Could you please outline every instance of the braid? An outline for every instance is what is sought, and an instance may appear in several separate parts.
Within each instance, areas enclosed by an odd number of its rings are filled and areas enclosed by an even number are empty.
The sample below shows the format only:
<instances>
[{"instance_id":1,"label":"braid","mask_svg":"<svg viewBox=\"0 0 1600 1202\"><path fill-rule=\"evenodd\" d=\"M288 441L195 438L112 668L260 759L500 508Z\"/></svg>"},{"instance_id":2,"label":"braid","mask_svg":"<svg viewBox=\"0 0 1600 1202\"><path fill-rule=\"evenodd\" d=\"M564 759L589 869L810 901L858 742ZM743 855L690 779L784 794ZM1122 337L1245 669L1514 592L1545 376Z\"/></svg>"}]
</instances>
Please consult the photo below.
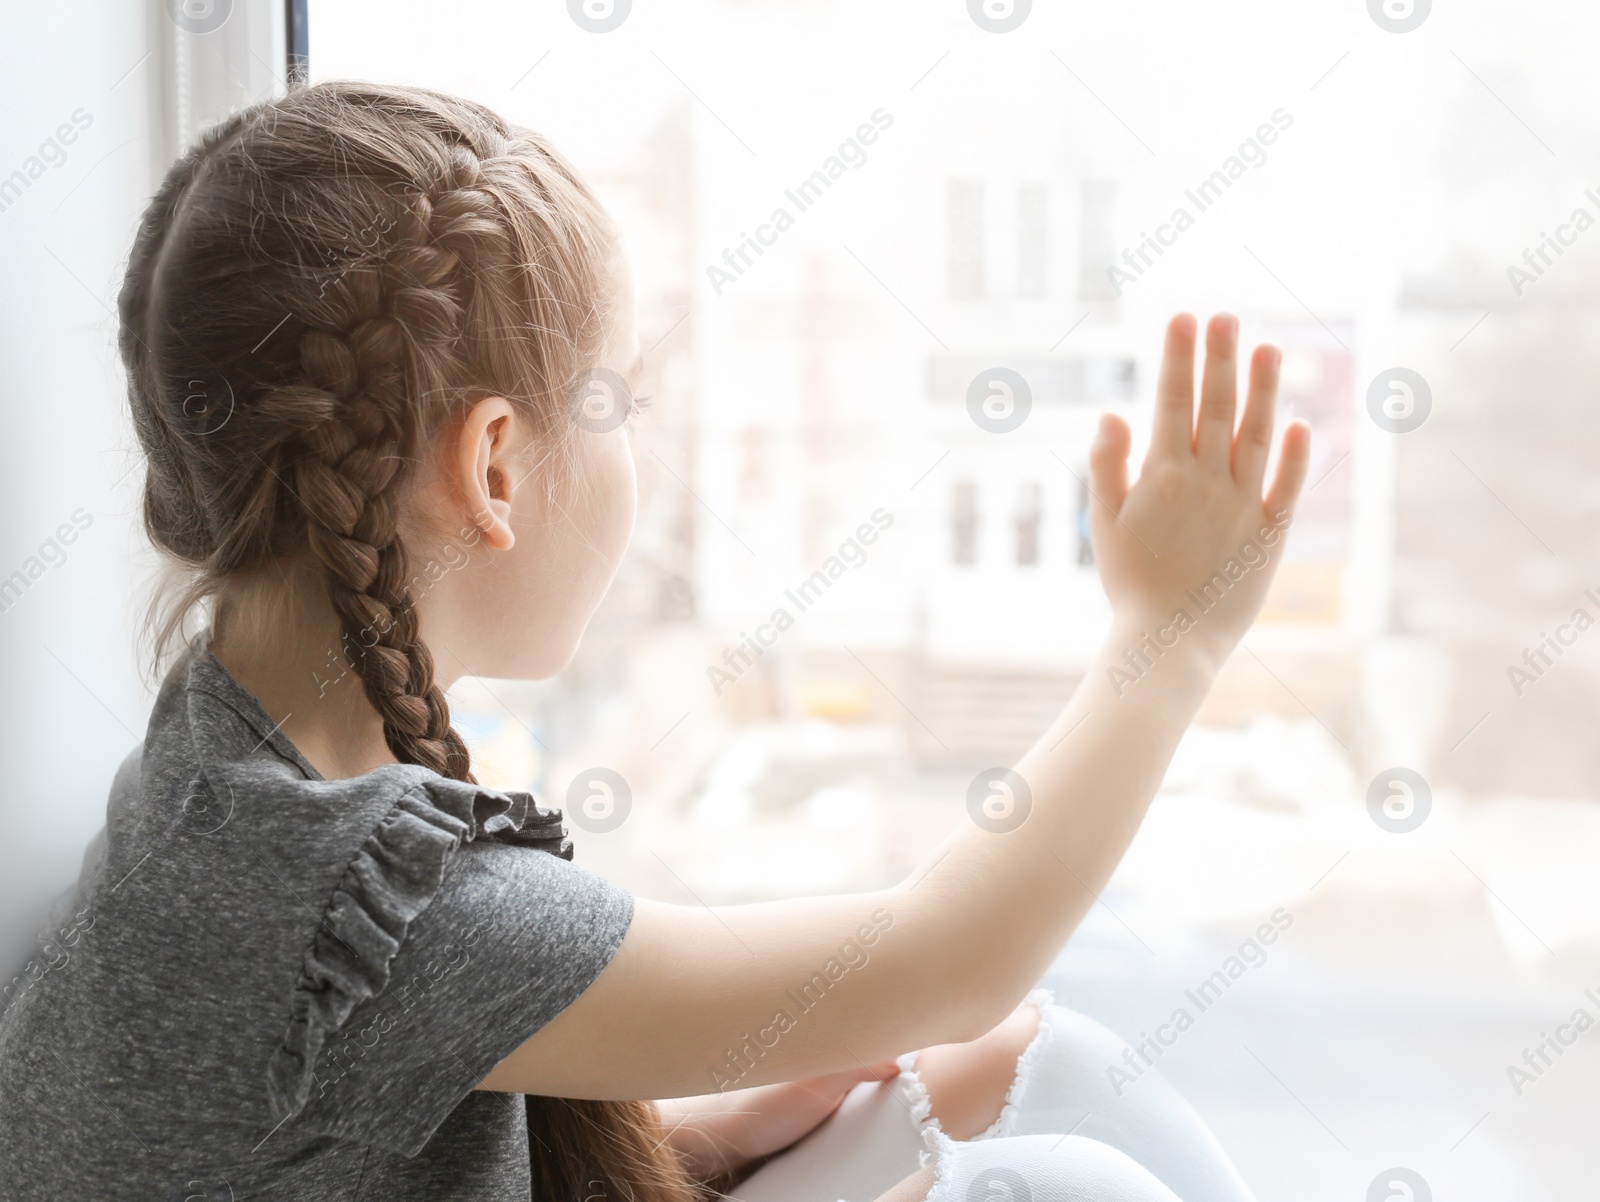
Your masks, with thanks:
<instances>
[{"instance_id":1,"label":"braid","mask_svg":"<svg viewBox=\"0 0 1600 1202\"><path fill-rule=\"evenodd\" d=\"M342 330L306 325L299 339L299 361L309 385L332 399L327 418L300 433L291 489L305 512L308 543L325 576L329 599L340 621L344 647L381 719L388 748L403 762L419 763L444 776L470 780L470 753L452 725L443 692L435 683L433 657L419 636L414 601L407 586L408 562L398 529L399 503L410 474L406 469L421 438L407 396L404 358L408 340L453 341L463 312L462 243L479 227L493 229L480 210L493 199L474 189L480 171L476 156L456 145L438 194L416 193L398 223L398 235L378 267L360 265L342 273L330 308L340 312Z\"/></svg>"}]
</instances>

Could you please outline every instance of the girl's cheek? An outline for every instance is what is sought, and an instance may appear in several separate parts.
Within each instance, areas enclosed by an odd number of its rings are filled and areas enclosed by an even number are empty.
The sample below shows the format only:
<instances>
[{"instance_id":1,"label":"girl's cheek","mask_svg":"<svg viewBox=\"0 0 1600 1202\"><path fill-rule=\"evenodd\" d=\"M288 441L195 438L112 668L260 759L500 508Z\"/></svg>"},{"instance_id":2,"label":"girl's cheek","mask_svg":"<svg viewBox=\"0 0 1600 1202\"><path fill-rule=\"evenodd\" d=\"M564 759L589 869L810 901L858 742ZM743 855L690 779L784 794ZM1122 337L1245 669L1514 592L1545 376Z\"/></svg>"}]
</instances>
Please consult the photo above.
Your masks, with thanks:
<instances>
[{"instance_id":1,"label":"girl's cheek","mask_svg":"<svg viewBox=\"0 0 1600 1202\"><path fill-rule=\"evenodd\" d=\"M625 547L630 538L636 520L638 501L637 471L631 445L631 439L626 439L622 454L622 469L623 477L618 491L623 511L622 524L623 533L622 540Z\"/></svg>"}]
</instances>

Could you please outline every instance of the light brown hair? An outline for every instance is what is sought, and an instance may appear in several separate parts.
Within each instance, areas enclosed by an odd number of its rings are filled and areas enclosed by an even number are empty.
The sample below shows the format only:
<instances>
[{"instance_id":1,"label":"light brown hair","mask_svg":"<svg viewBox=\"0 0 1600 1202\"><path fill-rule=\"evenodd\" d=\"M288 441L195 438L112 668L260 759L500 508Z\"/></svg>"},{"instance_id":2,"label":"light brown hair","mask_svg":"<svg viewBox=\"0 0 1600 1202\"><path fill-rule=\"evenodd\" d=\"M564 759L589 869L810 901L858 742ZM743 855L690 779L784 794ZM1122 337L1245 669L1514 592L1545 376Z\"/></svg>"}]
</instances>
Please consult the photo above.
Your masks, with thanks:
<instances>
[{"instance_id":1,"label":"light brown hair","mask_svg":"<svg viewBox=\"0 0 1600 1202\"><path fill-rule=\"evenodd\" d=\"M342 629L344 647L397 759L470 781L470 762L418 633L400 507L430 437L474 397L499 394L520 406L547 445L568 446L574 391L600 355L612 325L609 259L616 252L616 230L589 189L545 140L472 102L420 88L326 81L250 107L214 127L173 165L142 218L119 299L120 339L137 434L148 459L143 515L150 538L188 577L170 608L168 630L231 581L300 563L321 574ZM691 1202L697 1194L661 1137L653 1104L527 1099L537 1195L574 1202L599 1193L616 1202Z\"/></svg>"}]
</instances>

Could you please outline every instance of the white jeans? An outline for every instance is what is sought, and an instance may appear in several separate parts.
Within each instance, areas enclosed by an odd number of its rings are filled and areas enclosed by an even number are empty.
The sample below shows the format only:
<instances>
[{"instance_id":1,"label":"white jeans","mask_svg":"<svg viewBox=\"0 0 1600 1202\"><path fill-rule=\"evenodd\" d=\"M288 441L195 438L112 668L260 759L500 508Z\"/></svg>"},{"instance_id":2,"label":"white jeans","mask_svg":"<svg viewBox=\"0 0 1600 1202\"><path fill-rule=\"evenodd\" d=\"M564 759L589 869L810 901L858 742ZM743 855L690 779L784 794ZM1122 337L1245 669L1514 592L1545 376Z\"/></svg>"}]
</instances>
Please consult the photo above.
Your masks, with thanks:
<instances>
[{"instance_id":1,"label":"white jeans","mask_svg":"<svg viewBox=\"0 0 1600 1202\"><path fill-rule=\"evenodd\" d=\"M1175 1089L1148 1066L1128 1080L1128 1053L1122 1040L1097 1023L1056 1004L1048 990L1039 989L1024 1001L1040 1011L1039 1031L1022 1054L1008 1095L995 1124L969 1141L951 1141L931 1115L928 1095L915 1070L916 1052L900 1057L901 1076L888 1083L865 1082L853 1088L833 1115L805 1139L755 1172L730 1195L742 1202L869 1202L923 1165L934 1164L936 1180L927 1202L1253 1202L1252 1195L1199 1115Z\"/></svg>"}]
</instances>

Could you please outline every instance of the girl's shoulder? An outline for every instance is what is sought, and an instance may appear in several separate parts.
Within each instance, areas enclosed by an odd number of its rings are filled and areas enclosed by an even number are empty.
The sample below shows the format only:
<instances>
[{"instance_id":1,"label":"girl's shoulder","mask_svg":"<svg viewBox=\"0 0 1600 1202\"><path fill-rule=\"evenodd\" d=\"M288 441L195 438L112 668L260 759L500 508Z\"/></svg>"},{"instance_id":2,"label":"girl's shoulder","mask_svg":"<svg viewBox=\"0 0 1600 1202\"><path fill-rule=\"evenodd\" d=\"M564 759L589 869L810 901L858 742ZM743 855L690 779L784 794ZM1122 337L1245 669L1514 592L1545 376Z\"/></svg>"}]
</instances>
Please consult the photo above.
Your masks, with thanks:
<instances>
[{"instance_id":1,"label":"girl's shoulder","mask_svg":"<svg viewBox=\"0 0 1600 1202\"><path fill-rule=\"evenodd\" d=\"M112 836L139 826L149 835L181 835L204 839L235 828L254 843L268 843L275 859L304 866L345 862L357 842L387 838L401 863L417 857L436 858L428 848L459 845L485 837L572 858L559 811L540 809L530 793L500 790L444 777L418 764L390 764L353 778L327 780L310 764L256 700L198 640L163 683L143 745L118 774L107 816Z\"/></svg>"},{"instance_id":2,"label":"girl's shoulder","mask_svg":"<svg viewBox=\"0 0 1600 1202\"><path fill-rule=\"evenodd\" d=\"M210 870L212 886L232 892L243 882L303 932L310 908L320 909L292 987L285 1030L269 1066L269 1086L275 1113L294 1113L306 1105L319 1052L355 1009L380 997L411 927L438 899L447 874L467 844L513 845L570 861L573 853L559 811L540 809L530 793L499 790L442 776L420 765L392 764L349 779L325 780L289 741L252 695L200 644L168 682L182 690L152 723L146 743L140 804L148 811L164 811ZM230 846L232 854L209 854L209 846Z\"/></svg>"},{"instance_id":3,"label":"girl's shoulder","mask_svg":"<svg viewBox=\"0 0 1600 1202\"><path fill-rule=\"evenodd\" d=\"M64 1121L93 1105L77 1082L117 1078L164 1174L231 1156L232 1142L208 1143L211 1123L264 1140L268 1158L251 1158L252 1174L293 1166L301 1150L330 1135L414 1155L495 1064L586 987L614 953L632 917L632 895L573 865L559 811L542 810L530 796L443 778L417 765L392 765L349 780L323 780L215 657L193 651L163 683L145 741L116 775L104 831L88 852L60 950L8 994L0 1023L0 1121L27 1112ZM40 1074L32 1064L43 1047L73 1048L71 1072ZM146 1150L112 1132L106 1141L107 1164Z\"/></svg>"}]
</instances>

